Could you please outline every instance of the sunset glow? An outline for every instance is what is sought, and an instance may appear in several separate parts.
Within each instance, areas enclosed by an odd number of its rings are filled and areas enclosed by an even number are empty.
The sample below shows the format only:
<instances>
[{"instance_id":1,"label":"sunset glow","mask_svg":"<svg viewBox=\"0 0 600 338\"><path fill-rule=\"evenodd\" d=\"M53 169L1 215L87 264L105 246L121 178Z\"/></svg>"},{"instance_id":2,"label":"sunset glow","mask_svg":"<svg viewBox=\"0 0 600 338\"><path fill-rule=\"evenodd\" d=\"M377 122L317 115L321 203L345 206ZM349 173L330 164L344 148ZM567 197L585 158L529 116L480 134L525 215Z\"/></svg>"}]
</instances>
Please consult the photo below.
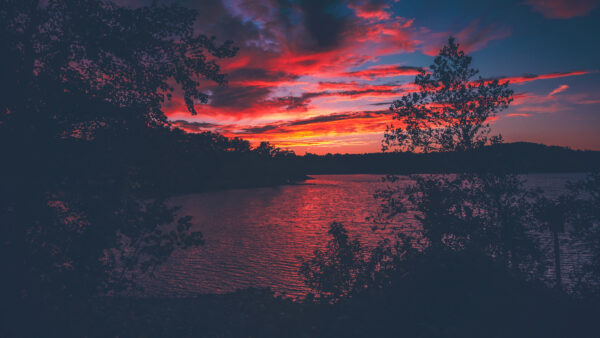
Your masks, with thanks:
<instances>
[{"instance_id":1,"label":"sunset glow","mask_svg":"<svg viewBox=\"0 0 600 338\"><path fill-rule=\"evenodd\" d=\"M189 115L182 99L176 96L163 107L173 124L189 132L215 131L229 137L241 137L255 144L263 140L302 153L351 152L379 152L381 139L386 126L392 122L390 102L415 89L410 83L422 68L426 70L441 46L450 35L455 36L465 51L472 55L482 78L508 80L515 91L515 102L494 122L493 131L504 135L507 141L528 141L567 146L580 149L600 149L600 136L594 131L600 124L599 74L597 70L598 43L576 35L577 26L597 27L594 18L595 3L591 1L571 6L565 1L533 1L508 9L491 4L437 9L442 3L435 2L419 5L393 1L308 2L272 3L268 1L249 1L234 0L211 4L189 1L189 5L200 9L199 31L214 35L220 40L231 39L240 49L237 56L220 63L228 77L228 87L218 87L206 81L203 88L210 97L208 105L197 105L198 115ZM549 36L533 36L530 32L543 26Z\"/></svg>"}]
</instances>

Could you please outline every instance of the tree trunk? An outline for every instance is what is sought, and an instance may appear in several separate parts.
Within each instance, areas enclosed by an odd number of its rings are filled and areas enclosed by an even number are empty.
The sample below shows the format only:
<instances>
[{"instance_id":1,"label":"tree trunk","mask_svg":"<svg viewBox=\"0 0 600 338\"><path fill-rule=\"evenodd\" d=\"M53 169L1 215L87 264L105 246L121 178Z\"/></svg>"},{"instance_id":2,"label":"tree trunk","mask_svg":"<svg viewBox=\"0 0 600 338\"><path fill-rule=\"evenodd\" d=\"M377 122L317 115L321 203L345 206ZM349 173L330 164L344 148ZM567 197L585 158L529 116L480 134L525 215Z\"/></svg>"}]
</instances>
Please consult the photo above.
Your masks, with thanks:
<instances>
[{"instance_id":1,"label":"tree trunk","mask_svg":"<svg viewBox=\"0 0 600 338\"><path fill-rule=\"evenodd\" d=\"M557 231L553 231L554 250L555 262L555 271L556 283L556 287L560 289L562 288L561 275L560 254L560 246L558 233Z\"/></svg>"}]
</instances>

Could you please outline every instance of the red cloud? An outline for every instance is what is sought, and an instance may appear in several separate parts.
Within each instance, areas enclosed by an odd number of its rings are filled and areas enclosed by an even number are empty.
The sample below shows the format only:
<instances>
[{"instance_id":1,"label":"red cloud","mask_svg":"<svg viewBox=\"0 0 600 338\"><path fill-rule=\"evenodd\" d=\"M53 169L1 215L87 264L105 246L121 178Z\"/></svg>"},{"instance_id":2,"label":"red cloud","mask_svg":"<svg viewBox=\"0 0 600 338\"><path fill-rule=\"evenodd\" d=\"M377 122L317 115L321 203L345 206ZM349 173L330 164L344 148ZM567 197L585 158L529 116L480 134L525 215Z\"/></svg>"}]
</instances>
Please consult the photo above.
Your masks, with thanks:
<instances>
[{"instance_id":1,"label":"red cloud","mask_svg":"<svg viewBox=\"0 0 600 338\"><path fill-rule=\"evenodd\" d=\"M567 19L575 17L588 15L598 4L598 0L531 0L527 2L533 10L542 14L547 18L556 19Z\"/></svg>"},{"instance_id":2,"label":"red cloud","mask_svg":"<svg viewBox=\"0 0 600 338\"><path fill-rule=\"evenodd\" d=\"M553 96L564 91L568 89L570 87L567 85L561 85L555 89L551 92L550 92L548 96Z\"/></svg>"},{"instance_id":3,"label":"red cloud","mask_svg":"<svg viewBox=\"0 0 600 338\"><path fill-rule=\"evenodd\" d=\"M393 21L371 23L362 26L353 32L354 41L367 44L372 54L378 56L407 51L412 52L421 42L415 38L415 29L412 27L413 19L398 18Z\"/></svg>"},{"instance_id":4,"label":"red cloud","mask_svg":"<svg viewBox=\"0 0 600 338\"><path fill-rule=\"evenodd\" d=\"M371 20L377 20L381 21L390 19L390 14L384 10L388 8L387 4L367 3L361 6L355 5L348 5L348 7L354 10L356 14L356 16L364 19Z\"/></svg>"},{"instance_id":5,"label":"red cloud","mask_svg":"<svg viewBox=\"0 0 600 338\"><path fill-rule=\"evenodd\" d=\"M357 83L358 82L354 81L349 82L318 82L318 90L334 90L357 91L366 90L395 92L397 94L401 92L405 93L409 91L414 91L415 88L413 84L409 83L399 84L391 83L393 84L371 84Z\"/></svg>"},{"instance_id":6,"label":"red cloud","mask_svg":"<svg viewBox=\"0 0 600 338\"><path fill-rule=\"evenodd\" d=\"M363 110L373 106L388 108L390 101L414 90L410 84L383 84L375 79L389 79L395 76L415 76L420 68L397 65L399 57L385 58L381 56L418 50L434 56L450 35L454 35L467 53L482 49L491 41L505 38L512 33L505 24L476 20L442 32L433 32L409 18L397 17L390 7L391 1L342 0L324 1L267 1L222 1L186 2L199 9L198 30L223 39L232 39L241 50L235 59L218 61L225 73L229 74L229 87L225 88L202 83L204 91L211 94L209 105L198 105L198 116L190 117L183 101L177 95L163 107L171 120L177 120L175 124L190 132L209 130L218 131L227 136L240 136L255 142L268 139L277 145L304 149L309 146L318 147L348 145L347 151L367 141L374 145L371 151L377 151L382 133L392 116L387 109L375 112L342 113L350 109ZM599 103L597 96L586 96L572 101L570 92L560 94L556 90L550 95L516 94L513 105L517 106L509 116L523 116L534 111L562 110L575 105ZM535 9L548 17L565 18L589 13L598 1L582 0L525 0ZM499 80L519 84L537 80L587 74L587 70L571 72L506 77ZM394 64L381 65L360 70L368 62L378 62L394 59Z\"/></svg>"},{"instance_id":7,"label":"red cloud","mask_svg":"<svg viewBox=\"0 0 600 338\"><path fill-rule=\"evenodd\" d=\"M537 80L550 79L573 76L589 74L591 72L581 70L583 71L559 72L535 75L537 74L526 74L521 76L509 77L504 77L498 78L502 84L507 81L512 84L517 84L529 82Z\"/></svg>"},{"instance_id":8,"label":"red cloud","mask_svg":"<svg viewBox=\"0 0 600 338\"><path fill-rule=\"evenodd\" d=\"M382 133L387 125L392 121L392 113L388 110L341 113L317 116L309 118L275 122L261 125L237 125L233 124L223 125L201 122L192 122L184 120L172 121L173 126L189 132L217 131L228 137L241 137L250 141L254 144L267 140L277 146L284 147L300 148L310 146L353 145L363 145L367 144L359 139L365 135ZM346 140L339 144L339 140L348 137L354 139L349 144ZM378 145L369 151L376 151Z\"/></svg>"},{"instance_id":9,"label":"red cloud","mask_svg":"<svg viewBox=\"0 0 600 338\"><path fill-rule=\"evenodd\" d=\"M423 69L419 67L406 66L396 65L377 65L364 70L343 73L342 76L355 77L366 79L374 79L380 77L412 76L418 75Z\"/></svg>"}]
</instances>

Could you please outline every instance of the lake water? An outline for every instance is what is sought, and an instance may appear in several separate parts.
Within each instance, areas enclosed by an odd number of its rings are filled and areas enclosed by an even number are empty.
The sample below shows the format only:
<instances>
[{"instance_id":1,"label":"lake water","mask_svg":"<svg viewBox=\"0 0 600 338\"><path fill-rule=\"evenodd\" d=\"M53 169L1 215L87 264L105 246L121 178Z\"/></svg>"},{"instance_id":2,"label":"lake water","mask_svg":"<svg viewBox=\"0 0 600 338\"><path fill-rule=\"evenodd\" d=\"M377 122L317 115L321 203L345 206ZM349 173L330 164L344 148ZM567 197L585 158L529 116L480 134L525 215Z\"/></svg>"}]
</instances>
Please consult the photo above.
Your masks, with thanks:
<instances>
[{"instance_id":1,"label":"lake water","mask_svg":"<svg viewBox=\"0 0 600 338\"><path fill-rule=\"evenodd\" d=\"M152 295L183 297L206 293L224 293L247 287L271 287L276 293L292 297L304 296L308 291L298 272L302 260L311 257L315 249L324 247L329 239L327 234L328 226L333 220L343 223L351 235L356 236L368 247L376 245L382 238L389 237L394 228L407 229L414 223L409 215L399 220L383 231L371 231L372 223L366 219L378 211L378 202L372 197L377 190L384 187L380 175L316 175L304 184L262 188L231 190L175 196L169 200L169 204L182 206L181 214L193 216L193 228L202 232L206 242L204 246L175 252L166 264L160 268L154 279L146 282L147 292ZM528 186L542 188L549 196L559 194L567 181L584 178L584 174L534 174L525 176ZM566 249L563 258L563 264L569 266L581 261L577 250ZM402 177L400 184L410 184L409 177ZM550 242L546 241L543 246L551 249Z\"/></svg>"}]
</instances>

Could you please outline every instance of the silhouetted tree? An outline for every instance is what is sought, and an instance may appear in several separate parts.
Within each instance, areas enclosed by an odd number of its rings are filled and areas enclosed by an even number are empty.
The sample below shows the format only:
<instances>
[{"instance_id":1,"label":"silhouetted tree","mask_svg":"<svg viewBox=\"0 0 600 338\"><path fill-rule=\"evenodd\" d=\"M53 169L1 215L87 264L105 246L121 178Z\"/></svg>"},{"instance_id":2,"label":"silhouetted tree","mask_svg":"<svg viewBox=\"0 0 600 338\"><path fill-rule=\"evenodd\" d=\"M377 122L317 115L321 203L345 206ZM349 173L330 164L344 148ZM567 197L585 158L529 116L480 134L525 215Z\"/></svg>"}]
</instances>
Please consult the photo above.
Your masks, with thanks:
<instances>
[{"instance_id":1,"label":"silhouetted tree","mask_svg":"<svg viewBox=\"0 0 600 338\"><path fill-rule=\"evenodd\" d=\"M301 271L309 287L319 292L324 299L338 301L342 298L355 296L373 287L398 283L407 276L424 273L423 264L437 267L461 265L465 260L488 261L512 270L534 274L543 266L536 239L528 234L535 220L531 211L537 193L524 188L523 181L513 174L477 171L467 165L465 172L446 175L413 175L414 184L404 187L394 186L399 177L392 175L387 177L390 187L375 194L381 203L380 223L408 211L417 224L408 224L397 233L399 239L392 245L384 243L369 254L362 252L359 241L350 239L341 225L333 223L329 232L333 237L324 252L317 250L311 260L304 262ZM472 152L490 143L501 143L501 136L490 137L489 119L512 102L512 93L507 83L501 84L496 80L472 79L478 71L470 67L471 59L460 50L454 39L450 38L428 71L423 71L414 79L418 91L394 102L391 108L403 127L399 128L388 127L383 144L384 151L389 149L428 152ZM367 264L365 257L369 257L376 264ZM439 274L448 273L443 268ZM375 270L381 273L375 277ZM471 278L467 275L460 278Z\"/></svg>"},{"instance_id":2,"label":"silhouetted tree","mask_svg":"<svg viewBox=\"0 0 600 338\"><path fill-rule=\"evenodd\" d=\"M536 195L523 187L523 182L515 174L477 172L478 165L473 163L464 165L466 171L451 175L412 176L416 183L408 188L391 188L378 192L377 197L383 201L383 216L390 217L408 212L413 212L420 226L413 239L414 244L428 251L441 252L448 250L459 251L480 252L501 261L516 270L532 271L533 267L539 265L536 240L527 234L528 226L532 223L531 201ZM383 149L405 150L423 152L473 151L486 145L500 143L501 136L490 137L489 120L511 103L513 92L506 83L475 77L479 72L471 66L472 59L464 53L451 37L428 70L423 70L415 79L416 92L405 96L393 103L390 109L395 113L394 118L400 121L401 127L388 126L383 143Z\"/></svg>"},{"instance_id":3,"label":"silhouetted tree","mask_svg":"<svg viewBox=\"0 0 600 338\"><path fill-rule=\"evenodd\" d=\"M355 296L365 291L380 288L389 283L389 275L393 270L393 258L391 249L383 243L369 253L364 249L358 239L350 239L347 231L341 223L334 222L329 225L328 234L332 237L324 251L318 249L314 251L314 256L303 263L299 272L304 278L307 285L313 290L320 301L334 303L348 297Z\"/></svg>"},{"instance_id":4,"label":"silhouetted tree","mask_svg":"<svg viewBox=\"0 0 600 338\"><path fill-rule=\"evenodd\" d=\"M424 68L416 77L414 83L416 91L393 102L390 108L394 113L394 119L401 121L402 127L389 126L384 138L383 145L384 151L390 148L414 151L444 151L467 150L483 146L489 142L499 142L500 137L487 138L490 132L489 121L500 111L508 107L512 99L513 91L508 88L508 82L501 83L497 80L487 80L480 77L475 79L479 71L471 67L472 58L464 54L454 39L450 38L428 70Z\"/></svg>"},{"instance_id":5,"label":"silhouetted tree","mask_svg":"<svg viewBox=\"0 0 600 338\"><path fill-rule=\"evenodd\" d=\"M190 228L190 219L175 217L176 209L166 206L160 196L147 195L146 183L140 175L140 162L152 151L146 146L157 134L149 131L168 130L168 124L160 106L177 90L181 91L189 111L195 113L194 104L207 102L207 96L198 89L201 80L206 79L221 84L227 83L215 60L236 55L231 42L217 45L216 40L193 32L197 12L175 5L155 5L133 9L119 6L109 1L38 0L7 0L0 3L0 65L3 75L0 81L0 139L3 162L1 187L2 255L7 271L3 289L3 318L18 318L26 313L33 319L45 319L50 322L60 307L71 299L84 299L111 290L122 290L126 279L151 270L166 259L175 248L202 244L202 236Z\"/></svg>"}]
</instances>

